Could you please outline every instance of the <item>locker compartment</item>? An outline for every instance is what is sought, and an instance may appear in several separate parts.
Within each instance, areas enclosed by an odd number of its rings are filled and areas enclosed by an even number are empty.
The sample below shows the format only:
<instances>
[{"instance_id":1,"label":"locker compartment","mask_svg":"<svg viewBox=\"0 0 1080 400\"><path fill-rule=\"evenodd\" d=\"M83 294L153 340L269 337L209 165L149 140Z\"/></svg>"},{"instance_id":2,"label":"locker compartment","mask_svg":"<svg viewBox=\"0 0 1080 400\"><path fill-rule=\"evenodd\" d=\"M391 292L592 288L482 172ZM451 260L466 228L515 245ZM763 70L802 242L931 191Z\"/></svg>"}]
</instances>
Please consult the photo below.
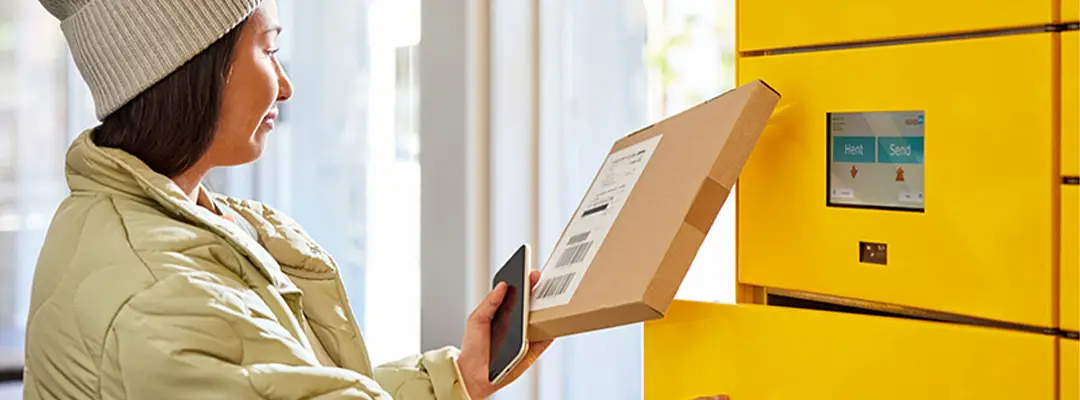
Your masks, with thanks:
<instances>
[{"instance_id":1,"label":"locker compartment","mask_svg":"<svg viewBox=\"0 0 1080 400\"><path fill-rule=\"evenodd\" d=\"M941 323L757 305L733 305L675 301L666 318L644 324L645 399L685 399L724 394L735 400L783 399L979 399L1055 399L1055 336Z\"/></svg>"},{"instance_id":2,"label":"locker compartment","mask_svg":"<svg viewBox=\"0 0 1080 400\"><path fill-rule=\"evenodd\" d=\"M1054 247L1054 205L1056 194L1054 147L1053 53L1056 42L1053 33L1032 34L883 47L744 58L739 60L740 80L763 79L784 95L741 175L738 192L738 275L741 283L879 302L1043 327L1053 327ZM875 135L914 124L923 131L917 150L919 165L903 164L914 157L882 155L883 135L851 161L852 172L841 158L830 158L830 151L840 147L829 118L854 112L921 113L919 118L891 121L901 126L872 125ZM846 195L856 200L866 194L880 204L922 208L877 209L833 203L833 197ZM844 188L831 192L844 184L859 186L860 195ZM855 137L851 149L864 145Z\"/></svg>"},{"instance_id":3,"label":"locker compartment","mask_svg":"<svg viewBox=\"0 0 1080 400\"><path fill-rule=\"evenodd\" d=\"M1061 191L1062 202L1061 206L1060 267L1059 288L1060 314L1059 325L1062 330L1074 332L1080 332L1080 185L1063 185Z\"/></svg>"},{"instance_id":4,"label":"locker compartment","mask_svg":"<svg viewBox=\"0 0 1080 400\"><path fill-rule=\"evenodd\" d=\"M1061 171L1063 176L1080 176L1080 32L1074 31L1062 33L1061 42L1062 51L1061 86L1062 133L1061 146Z\"/></svg>"},{"instance_id":5,"label":"locker compartment","mask_svg":"<svg viewBox=\"0 0 1080 400\"><path fill-rule=\"evenodd\" d=\"M1060 400L1080 400L1080 341L1073 339L1059 339L1059 352Z\"/></svg>"},{"instance_id":6,"label":"locker compartment","mask_svg":"<svg viewBox=\"0 0 1080 400\"><path fill-rule=\"evenodd\" d=\"M1037 0L996 2L990 7L985 1L969 0L936 1L930 0L885 0L875 1L855 0L809 1L787 0L756 0L737 2L737 50L748 51L902 38L1042 25L1055 22L1054 13L1058 0Z\"/></svg>"},{"instance_id":7,"label":"locker compartment","mask_svg":"<svg viewBox=\"0 0 1080 400\"><path fill-rule=\"evenodd\" d=\"M1062 13L1061 21L1066 23L1073 22L1080 22L1080 0L1060 0Z\"/></svg>"}]
</instances>

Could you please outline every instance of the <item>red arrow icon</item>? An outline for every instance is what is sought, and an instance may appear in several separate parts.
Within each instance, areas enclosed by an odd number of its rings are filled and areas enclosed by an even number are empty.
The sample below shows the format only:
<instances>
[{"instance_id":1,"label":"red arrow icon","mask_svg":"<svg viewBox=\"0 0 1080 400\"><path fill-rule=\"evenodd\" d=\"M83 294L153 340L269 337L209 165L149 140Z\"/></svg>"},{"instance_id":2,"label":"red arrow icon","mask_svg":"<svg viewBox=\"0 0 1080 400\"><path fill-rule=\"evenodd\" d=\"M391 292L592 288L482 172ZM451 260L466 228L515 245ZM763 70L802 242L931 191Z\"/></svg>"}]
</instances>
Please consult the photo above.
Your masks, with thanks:
<instances>
[{"instance_id":1,"label":"red arrow icon","mask_svg":"<svg viewBox=\"0 0 1080 400\"><path fill-rule=\"evenodd\" d=\"M901 168L897 168L896 175L896 181L905 181L904 174L904 170Z\"/></svg>"},{"instance_id":2,"label":"red arrow icon","mask_svg":"<svg viewBox=\"0 0 1080 400\"><path fill-rule=\"evenodd\" d=\"M853 179L855 178L858 172L858 169L853 165L850 170L850 173Z\"/></svg>"}]
</instances>

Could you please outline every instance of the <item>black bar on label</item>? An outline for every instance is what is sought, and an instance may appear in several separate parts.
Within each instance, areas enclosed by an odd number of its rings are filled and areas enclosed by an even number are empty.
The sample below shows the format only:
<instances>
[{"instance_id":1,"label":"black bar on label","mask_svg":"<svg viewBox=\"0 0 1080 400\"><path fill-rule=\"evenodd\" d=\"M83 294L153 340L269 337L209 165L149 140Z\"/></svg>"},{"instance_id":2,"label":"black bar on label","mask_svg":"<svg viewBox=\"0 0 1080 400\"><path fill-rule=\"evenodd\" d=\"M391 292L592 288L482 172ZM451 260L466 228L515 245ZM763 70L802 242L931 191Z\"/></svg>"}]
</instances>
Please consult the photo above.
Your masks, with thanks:
<instances>
[{"instance_id":1,"label":"black bar on label","mask_svg":"<svg viewBox=\"0 0 1080 400\"><path fill-rule=\"evenodd\" d=\"M601 212L607 209L610 203L605 203L605 204L595 207L585 211L582 215L582 217L586 217L593 214Z\"/></svg>"}]
</instances>

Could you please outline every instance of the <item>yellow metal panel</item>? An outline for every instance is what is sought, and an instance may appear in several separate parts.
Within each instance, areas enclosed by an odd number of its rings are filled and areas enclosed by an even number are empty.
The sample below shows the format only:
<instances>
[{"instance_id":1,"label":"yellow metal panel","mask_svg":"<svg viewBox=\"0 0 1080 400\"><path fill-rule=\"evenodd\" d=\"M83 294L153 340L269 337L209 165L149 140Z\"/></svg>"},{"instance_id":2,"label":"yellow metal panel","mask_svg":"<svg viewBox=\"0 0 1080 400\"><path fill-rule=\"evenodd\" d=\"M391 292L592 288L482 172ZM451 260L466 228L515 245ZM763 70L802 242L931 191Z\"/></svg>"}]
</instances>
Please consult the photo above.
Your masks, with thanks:
<instances>
[{"instance_id":1,"label":"yellow metal panel","mask_svg":"<svg viewBox=\"0 0 1080 400\"><path fill-rule=\"evenodd\" d=\"M1056 389L1055 369L1056 339L1052 336L941 323L755 305L728 305L675 301L666 318L645 324L645 399L692 399L698 396L725 394L736 400L795 399L811 400L872 399L878 400L939 399L1054 399Z\"/></svg>"},{"instance_id":2,"label":"yellow metal panel","mask_svg":"<svg viewBox=\"0 0 1080 400\"><path fill-rule=\"evenodd\" d=\"M1061 249L1059 286L1060 312L1060 318L1059 322L1061 329L1074 332L1080 332L1080 248L1080 194L1080 185L1063 185L1062 190L1061 217Z\"/></svg>"},{"instance_id":3,"label":"yellow metal panel","mask_svg":"<svg viewBox=\"0 0 1080 400\"><path fill-rule=\"evenodd\" d=\"M991 7L985 0L951 0L947 1L925 0L840 0L818 1L790 0L739 0L737 7L738 51L745 51L852 42L1030 26L1053 23L1058 0L995 1Z\"/></svg>"},{"instance_id":4,"label":"yellow metal panel","mask_svg":"<svg viewBox=\"0 0 1080 400\"><path fill-rule=\"evenodd\" d=\"M740 80L763 79L783 94L780 104L741 174L738 195L738 275L740 283L806 291L1048 327L1053 325L1054 228L1056 217L1053 210L1059 184L1055 177L1053 119L1053 33L1038 34L740 59ZM827 112L925 110L925 213L826 207ZM860 264L857 249L861 240L888 244L888 265Z\"/></svg>"},{"instance_id":5,"label":"yellow metal panel","mask_svg":"<svg viewBox=\"0 0 1080 400\"><path fill-rule=\"evenodd\" d=\"M1069 176L1080 176L1080 32L1070 31L1062 34L1061 44L1062 48L1061 90L1062 129L1061 156L1061 163L1062 175Z\"/></svg>"},{"instance_id":6,"label":"yellow metal panel","mask_svg":"<svg viewBox=\"0 0 1080 400\"><path fill-rule=\"evenodd\" d=\"M1080 0L1060 0L1062 3L1061 7L1062 9L1062 16L1061 18L1062 22L1080 22Z\"/></svg>"},{"instance_id":7,"label":"yellow metal panel","mask_svg":"<svg viewBox=\"0 0 1080 400\"><path fill-rule=\"evenodd\" d=\"M1059 365L1060 377L1060 400L1080 400L1080 342L1072 339L1060 339L1059 351L1060 351Z\"/></svg>"},{"instance_id":8,"label":"yellow metal panel","mask_svg":"<svg viewBox=\"0 0 1080 400\"><path fill-rule=\"evenodd\" d=\"M1080 330L1080 249L1080 226L1080 187L1073 185L1066 185L1062 187L1060 283L1060 325L1062 329L1076 332ZM1061 106L1062 116L1061 161L1061 175L1066 176L1080 176L1080 97L1080 33L1073 31L1062 33ZM1066 0L1066 6L1071 1Z\"/></svg>"}]
</instances>

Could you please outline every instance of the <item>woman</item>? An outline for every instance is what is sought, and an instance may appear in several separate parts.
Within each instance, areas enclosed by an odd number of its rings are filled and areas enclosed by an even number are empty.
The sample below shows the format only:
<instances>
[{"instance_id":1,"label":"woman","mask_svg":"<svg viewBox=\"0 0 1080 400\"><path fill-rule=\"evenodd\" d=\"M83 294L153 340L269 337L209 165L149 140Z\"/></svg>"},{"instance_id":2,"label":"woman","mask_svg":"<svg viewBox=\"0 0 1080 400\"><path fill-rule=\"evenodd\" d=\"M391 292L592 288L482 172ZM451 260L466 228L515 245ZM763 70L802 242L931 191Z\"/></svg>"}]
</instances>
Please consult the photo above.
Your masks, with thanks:
<instances>
[{"instance_id":1,"label":"woman","mask_svg":"<svg viewBox=\"0 0 1080 400\"><path fill-rule=\"evenodd\" d=\"M259 157L277 116L277 104L288 100L293 90L275 56L275 40L280 30L275 0L40 0L59 19L77 65L90 88L101 125L74 140L65 160L71 194L61 205L50 228L36 270L27 330L26 399L482 399L499 389L487 380L490 320L507 289L499 285L470 316L460 352L448 346L373 369L332 259L286 216L262 204L220 196L206 191L200 182L211 168L252 162ZM510 378L518 377L550 343L539 343Z\"/></svg>"}]
</instances>

